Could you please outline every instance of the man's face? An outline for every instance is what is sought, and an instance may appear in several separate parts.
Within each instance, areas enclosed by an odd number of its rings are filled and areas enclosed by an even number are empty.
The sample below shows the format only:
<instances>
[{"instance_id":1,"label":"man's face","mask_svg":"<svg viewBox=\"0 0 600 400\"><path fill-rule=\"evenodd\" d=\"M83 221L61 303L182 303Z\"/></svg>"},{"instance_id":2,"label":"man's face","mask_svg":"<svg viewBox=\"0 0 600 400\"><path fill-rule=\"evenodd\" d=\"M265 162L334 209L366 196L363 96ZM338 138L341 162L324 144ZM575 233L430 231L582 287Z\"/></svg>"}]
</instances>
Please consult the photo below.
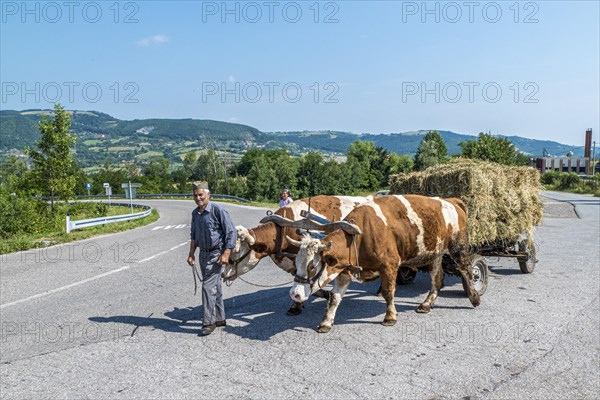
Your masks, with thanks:
<instances>
[{"instance_id":1,"label":"man's face","mask_svg":"<svg viewBox=\"0 0 600 400\"><path fill-rule=\"evenodd\" d=\"M207 192L203 189L198 189L193 191L194 199L195 203L201 208L204 208L208 203L210 197L210 193Z\"/></svg>"}]
</instances>

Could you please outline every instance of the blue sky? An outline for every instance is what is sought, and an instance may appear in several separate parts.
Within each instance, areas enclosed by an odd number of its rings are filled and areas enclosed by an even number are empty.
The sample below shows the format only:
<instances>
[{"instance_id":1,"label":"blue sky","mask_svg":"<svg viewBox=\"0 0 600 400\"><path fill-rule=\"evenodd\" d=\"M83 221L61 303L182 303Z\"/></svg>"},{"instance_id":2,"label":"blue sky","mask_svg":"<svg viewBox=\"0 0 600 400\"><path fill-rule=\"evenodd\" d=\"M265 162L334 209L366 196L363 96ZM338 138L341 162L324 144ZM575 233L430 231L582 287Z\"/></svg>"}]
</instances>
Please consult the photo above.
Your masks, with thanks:
<instances>
[{"instance_id":1,"label":"blue sky","mask_svg":"<svg viewBox=\"0 0 600 400\"><path fill-rule=\"evenodd\" d=\"M1 109L49 108L57 100L70 109L98 110L122 119L163 118L211 119L247 124L264 131L319 130L324 129L377 134L436 128L474 135L481 131L541 139L582 146L586 128L593 128L595 141L600 142L600 13L598 1L510 1L436 2L388 1L286 2L274 1L240 2L158 1L38 2L2 1L0 51Z\"/></svg>"}]
</instances>

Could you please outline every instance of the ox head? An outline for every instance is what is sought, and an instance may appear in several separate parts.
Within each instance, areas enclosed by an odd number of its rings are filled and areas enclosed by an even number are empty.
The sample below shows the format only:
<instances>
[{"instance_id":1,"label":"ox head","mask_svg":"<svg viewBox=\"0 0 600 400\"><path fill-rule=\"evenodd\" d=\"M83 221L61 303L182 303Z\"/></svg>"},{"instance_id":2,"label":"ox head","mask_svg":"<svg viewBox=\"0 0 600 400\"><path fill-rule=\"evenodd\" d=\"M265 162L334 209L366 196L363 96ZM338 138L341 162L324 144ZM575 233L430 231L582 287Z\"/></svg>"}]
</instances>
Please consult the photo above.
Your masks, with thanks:
<instances>
[{"instance_id":1,"label":"ox head","mask_svg":"<svg viewBox=\"0 0 600 400\"><path fill-rule=\"evenodd\" d=\"M344 271L351 273L358 273L363 269L357 265L356 253L354 243L355 237L340 229L327 236L323 241L315 238L305 237L297 244L300 248L296 258L296 275L293 286L290 290L290 297L297 302L305 301L309 296L325 286Z\"/></svg>"},{"instance_id":2,"label":"ox head","mask_svg":"<svg viewBox=\"0 0 600 400\"><path fill-rule=\"evenodd\" d=\"M230 262L226 265L222 276L225 281L233 281L239 276L244 274L253 269L258 263L262 257L252 248L255 243L255 238L249 231L249 230L242 226L236 226L237 236L236 246L232 251L230 255Z\"/></svg>"},{"instance_id":3,"label":"ox head","mask_svg":"<svg viewBox=\"0 0 600 400\"><path fill-rule=\"evenodd\" d=\"M310 294L311 295L336 277L329 274L326 266L321 264L321 256L323 252L331 247L331 242L325 243L306 234L301 241L296 241L288 237L288 241L294 245L299 247L299 251L296 257L295 263L296 267L296 274L292 288L290 290L290 296L294 302L303 302L307 300Z\"/></svg>"}]
</instances>

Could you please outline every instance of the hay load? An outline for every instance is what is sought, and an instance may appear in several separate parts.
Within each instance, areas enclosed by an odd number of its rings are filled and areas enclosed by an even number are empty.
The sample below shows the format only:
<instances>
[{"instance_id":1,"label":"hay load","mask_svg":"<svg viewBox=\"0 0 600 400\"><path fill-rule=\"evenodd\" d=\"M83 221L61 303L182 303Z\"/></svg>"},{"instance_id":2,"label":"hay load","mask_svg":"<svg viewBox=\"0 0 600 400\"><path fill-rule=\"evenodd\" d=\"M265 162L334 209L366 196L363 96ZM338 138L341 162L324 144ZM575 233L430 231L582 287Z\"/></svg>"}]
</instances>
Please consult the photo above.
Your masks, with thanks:
<instances>
[{"instance_id":1,"label":"hay load","mask_svg":"<svg viewBox=\"0 0 600 400\"><path fill-rule=\"evenodd\" d=\"M506 245L513 245L524 232L527 236L531 250L533 245L533 229L541 222L543 215L542 202L539 196L541 187L539 171L531 167L509 166L477 160L465 159L456 159L448 163L431 167L422 172L395 175L390 178L391 194L417 194L429 196L454 197L462 199L467 207L469 243L474 247Z\"/></svg>"}]
</instances>

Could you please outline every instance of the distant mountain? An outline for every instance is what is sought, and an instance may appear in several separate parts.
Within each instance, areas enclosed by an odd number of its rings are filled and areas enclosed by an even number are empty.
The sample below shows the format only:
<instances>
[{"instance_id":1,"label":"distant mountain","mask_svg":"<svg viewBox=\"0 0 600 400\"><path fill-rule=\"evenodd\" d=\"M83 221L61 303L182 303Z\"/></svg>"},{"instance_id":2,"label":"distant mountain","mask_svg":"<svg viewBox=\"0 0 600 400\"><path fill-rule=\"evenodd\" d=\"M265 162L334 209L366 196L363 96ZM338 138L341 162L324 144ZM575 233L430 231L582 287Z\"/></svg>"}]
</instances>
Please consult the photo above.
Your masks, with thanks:
<instances>
[{"instance_id":1,"label":"distant mountain","mask_svg":"<svg viewBox=\"0 0 600 400\"><path fill-rule=\"evenodd\" d=\"M277 149L282 148L289 150L294 155L300 155L309 151L317 151L332 155L345 155L351 143L358 139L373 142L393 153L414 155L427 130L400 133L359 135L347 132L325 131L262 132L250 126L211 120L181 119L166 119L120 120L102 112L76 110L72 112L72 130L79 137L76 146L77 159L80 165L90 167L99 165L106 160L112 163L133 162L143 165L150 157L161 155L169 158L175 166L180 163L183 156L190 151L217 150L238 158L249 148ZM41 114L48 114L52 110L0 110L0 157L12 151L21 152L26 146L32 146L39 138L37 127ZM522 138L517 136L508 136L509 140L521 151L531 156L540 156L546 152L552 155L563 155L570 151L581 157L583 149L554 142ZM450 131L438 130L447 145L449 154L460 153L459 143L468 140L476 140L475 136L456 133Z\"/></svg>"},{"instance_id":2,"label":"distant mountain","mask_svg":"<svg viewBox=\"0 0 600 400\"><path fill-rule=\"evenodd\" d=\"M429 130L421 130L408 132L385 134L366 134L358 135L346 132L330 131L267 132L273 139L291 145L296 145L300 150L309 151L314 149L339 153L346 153L350 144L357 139L374 142L375 146L380 146L391 152L395 152L400 155L406 154L411 156L415 154L424 136ZM524 138L516 136L504 136L512 142L521 152L531 156L541 156L546 153L552 155L563 155L572 150L575 156L583 156L583 148L566 145L555 142ZM469 140L476 140L478 136L457 133L449 131L437 130L446 143L449 155L461 153L459 143Z\"/></svg>"}]
</instances>

